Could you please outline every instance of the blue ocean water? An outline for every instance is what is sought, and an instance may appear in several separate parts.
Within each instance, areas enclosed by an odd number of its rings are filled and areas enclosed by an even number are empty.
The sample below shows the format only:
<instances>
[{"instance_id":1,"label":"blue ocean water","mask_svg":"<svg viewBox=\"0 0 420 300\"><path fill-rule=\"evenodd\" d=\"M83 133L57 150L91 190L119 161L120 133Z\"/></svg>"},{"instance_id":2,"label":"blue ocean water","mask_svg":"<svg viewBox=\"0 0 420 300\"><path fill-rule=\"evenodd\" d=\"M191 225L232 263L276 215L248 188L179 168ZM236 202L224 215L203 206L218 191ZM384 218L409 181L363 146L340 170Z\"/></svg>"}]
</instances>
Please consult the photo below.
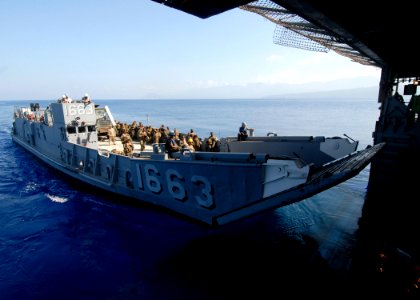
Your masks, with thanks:
<instances>
[{"instance_id":1,"label":"blue ocean water","mask_svg":"<svg viewBox=\"0 0 420 300\"><path fill-rule=\"evenodd\" d=\"M354 178L304 201L218 228L211 228L163 210L99 191L74 181L52 170L10 140L13 106L26 106L29 101L0 101L0 195L0 299L240 299L246 297L262 299L281 298L287 293L332 296L358 291L356 287L370 285L354 279L352 264L358 243L359 222L362 215L369 175L369 166ZM276 131L279 135L310 135L341 136L345 133L360 142L359 150L372 144L372 133L379 114L379 105L374 99L360 100L326 100L318 99L260 100L95 100L96 104L109 106L116 120L129 123L135 120L155 126L166 125L184 132L192 128L202 137L207 137L212 130L217 136L235 135L243 120L254 128L257 136ZM38 101L41 106L46 106L48 101Z\"/></svg>"}]
</instances>

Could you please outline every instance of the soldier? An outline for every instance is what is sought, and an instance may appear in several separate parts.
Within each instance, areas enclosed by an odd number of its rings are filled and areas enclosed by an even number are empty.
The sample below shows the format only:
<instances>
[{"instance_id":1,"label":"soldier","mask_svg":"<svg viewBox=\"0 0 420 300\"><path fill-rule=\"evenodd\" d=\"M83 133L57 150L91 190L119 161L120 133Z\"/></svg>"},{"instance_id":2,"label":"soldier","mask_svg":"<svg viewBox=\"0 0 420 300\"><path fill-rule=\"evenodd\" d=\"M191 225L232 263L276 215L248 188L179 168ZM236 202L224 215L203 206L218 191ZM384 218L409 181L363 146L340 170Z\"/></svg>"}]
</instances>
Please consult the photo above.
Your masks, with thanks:
<instances>
[{"instance_id":1,"label":"soldier","mask_svg":"<svg viewBox=\"0 0 420 300\"><path fill-rule=\"evenodd\" d=\"M111 145L111 141L113 145L116 145L116 131L113 125L111 125L108 129L107 133L108 135L109 141L109 145Z\"/></svg>"},{"instance_id":2,"label":"soldier","mask_svg":"<svg viewBox=\"0 0 420 300\"><path fill-rule=\"evenodd\" d=\"M211 131L210 136L207 140L206 145L206 151L211 152L217 152L217 146L218 139L215 135L213 131L212 133Z\"/></svg>"},{"instance_id":3,"label":"soldier","mask_svg":"<svg viewBox=\"0 0 420 300\"><path fill-rule=\"evenodd\" d=\"M152 139L153 143L160 143L161 135L161 133L158 128L154 128L153 131L152 135Z\"/></svg>"},{"instance_id":4,"label":"soldier","mask_svg":"<svg viewBox=\"0 0 420 300\"><path fill-rule=\"evenodd\" d=\"M116 131L116 134L119 138L121 135L122 123L118 121L116 121L116 129L115 127Z\"/></svg>"},{"instance_id":5,"label":"soldier","mask_svg":"<svg viewBox=\"0 0 420 300\"><path fill-rule=\"evenodd\" d=\"M121 141L123 145L125 155L131 157L133 152L134 146L130 135L128 134L126 129L124 129L122 130Z\"/></svg>"},{"instance_id":6,"label":"soldier","mask_svg":"<svg viewBox=\"0 0 420 300\"><path fill-rule=\"evenodd\" d=\"M195 131L194 133L194 129L190 129L190 130L188 134L188 138L189 137L193 138L195 134L196 135Z\"/></svg>"},{"instance_id":7,"label":"soldier","mask_svg":"<svg viewBox=\"0 0 420 300\"><path fill-rule=\"evenodd\" d=\"M137 132L138 130L137 121L133 121L130 127L129 126L129 131L130 137L133 139L131 140L136 140L137 138Z\"/></svg>"},{"instance_id":8,"label":"soldier","mask_svg":"<svg viewBox=\"0 0 420 300\"><path fill-rule=\"evenodd\" d=\"M201 151L202 145L202 143L200 139L197 134L194 134L193 137L193 143L195 151Z\"/></svg>"},{"instance_id":9,"label":"soldier","mask_svg":"<svg viewBox=\"0 0 420 300\"><path fill-rule=\"evenodd\" d=\"M153 134L153 130L152 126L148 125L145 128L147 135L147 140L146 144L151 144L153 140L152 138Z\"/></svg>"},{"instance_id":10,"label":"soldier","mask_svg":"<svg viewBox=\"0 0 420 300\"><path fill-rule=\"evenodd\" d=\"M160 128L159 127L160 134L160 138L159 143L165 143L168 138L169 130L162 124Z\"/></svg>"},{"instance_id":11,"label":"soldier","mask_svg":"<svg viewBox=\"0 0 420 300\"><path fill-rule=\"evenodd\" d=\"M189 150L194 152L195 150L195 148L193 144L193 138L191 137L189 137L187 141L187 147Z\"/></svg>"},{"instance_id":12,"label":"soldier","mask_svg":"<svg viewBox=\"0 0 420 300\"><path fill-rule=\"evenodd\" d=\"M137 134L137 138L140 142L141 151L143 151L145 148L146 144L148 141L148 135L145 127L140 123L141 124L138 128Z\"/></svg>"},{"instance_id":13,"label":"soldier","mask_svg":"<svg viewBox=\"0 0 420 300\"><path fill-rule=\"evenodd\" d=\"M180 144L180 142L182 139L180 136L179 130L176 128L175 127L173 131L175 136L174 137L178 144Z\"/></svg>"}]
</instances>

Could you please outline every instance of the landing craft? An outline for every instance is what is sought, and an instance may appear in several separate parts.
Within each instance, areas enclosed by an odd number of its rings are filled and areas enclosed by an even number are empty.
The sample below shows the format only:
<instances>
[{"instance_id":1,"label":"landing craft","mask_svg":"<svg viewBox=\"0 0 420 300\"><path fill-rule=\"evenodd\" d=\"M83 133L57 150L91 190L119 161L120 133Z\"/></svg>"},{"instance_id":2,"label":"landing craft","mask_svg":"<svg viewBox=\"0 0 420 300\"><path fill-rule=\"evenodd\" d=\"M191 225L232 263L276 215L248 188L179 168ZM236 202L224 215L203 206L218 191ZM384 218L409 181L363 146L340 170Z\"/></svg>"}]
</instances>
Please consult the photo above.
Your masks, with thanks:
<instances>
[{"instance_id":1,"label":"landing craft","mask_svg":"<svg viewBox=\"0 0 420 300\"><path fill-rule=\"evenodd\" d=\"M347 138L333 137L333 138L305 136L250 136L244 141L238 141L237 137L226 137L221 139L217 152L182 150L169 157L164 144L151 144L143 150L135 149L132 156L126 156L116 149L121 146L121 141L117 139L117 145L111 146L99 139L107 120L111 125L115 122L108 107L104 109L92 102L73 101L69 103L50 103L45 109L33 104L26 107L15 108L12 134L12 140L53 168L95 187L128 197L151 203L208 224L217 225L228 223L305 199L353 177L366 167L383 145L379 144L357 152L358 142Z\"/></svg>"}]
</instances>

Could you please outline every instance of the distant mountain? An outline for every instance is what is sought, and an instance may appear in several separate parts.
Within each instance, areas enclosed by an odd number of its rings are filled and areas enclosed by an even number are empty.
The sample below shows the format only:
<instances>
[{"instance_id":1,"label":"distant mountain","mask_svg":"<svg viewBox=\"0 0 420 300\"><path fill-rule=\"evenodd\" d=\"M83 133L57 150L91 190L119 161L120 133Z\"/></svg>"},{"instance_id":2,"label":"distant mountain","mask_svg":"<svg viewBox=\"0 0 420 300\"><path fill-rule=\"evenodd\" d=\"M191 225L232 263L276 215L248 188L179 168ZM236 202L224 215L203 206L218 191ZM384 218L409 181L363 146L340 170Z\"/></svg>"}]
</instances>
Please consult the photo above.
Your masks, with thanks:
<instances>
[{"instance_id":1,"label":"distant mountain","mask_svg":"<svg viewBox=\"0 0 420 300\"><path fill-rule=\"evenodd\" d=\"M269 99L290 97L309 98L321 98L325 97L332 98L371 98L376 99L379 89L379 79L374 77L367 76L354 78L342 79L326 82L315 82L300 84L288 84L280 83L276 84L260 83L253 83L241 85L227 85L204 88L191 89L171 95L159 95L164 98L189 99L255 99L262 98Z\"/></svg>"}]
</instances>

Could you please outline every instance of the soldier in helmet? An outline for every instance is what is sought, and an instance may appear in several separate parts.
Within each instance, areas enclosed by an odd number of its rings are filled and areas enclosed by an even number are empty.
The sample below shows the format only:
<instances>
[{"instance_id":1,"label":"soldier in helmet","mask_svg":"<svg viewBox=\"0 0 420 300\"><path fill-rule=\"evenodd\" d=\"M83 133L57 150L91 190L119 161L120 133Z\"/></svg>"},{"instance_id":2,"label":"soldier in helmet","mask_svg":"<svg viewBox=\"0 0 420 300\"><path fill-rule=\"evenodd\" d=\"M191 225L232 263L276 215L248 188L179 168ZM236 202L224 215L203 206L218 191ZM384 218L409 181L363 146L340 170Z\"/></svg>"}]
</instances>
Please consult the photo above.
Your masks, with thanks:
<instances>
[{"instance_id":1,"label":"soldier in helmet","mask_svg":"<svg viewBox=\"0 0 420 300\"><path fill-rule=\"evenodd\" d=\"M148 141L148 134L146 128L140 121L137 132L137 138L140 142L140 145L141 151L144 151L146 146L146 144Z\"/></svg>"},{"instance_id":2,"label":"soldier in helmet","mask_svg":"<svg viewBox=\"0 0 420 300\"><path fill-rule=\"evenodd\" d=\"M122 131L121 137L121 141L123 145L124 153L127 156L132 157L134 146L131 137L125 128L123 128Z\"/></svg>"}]
</instances>

